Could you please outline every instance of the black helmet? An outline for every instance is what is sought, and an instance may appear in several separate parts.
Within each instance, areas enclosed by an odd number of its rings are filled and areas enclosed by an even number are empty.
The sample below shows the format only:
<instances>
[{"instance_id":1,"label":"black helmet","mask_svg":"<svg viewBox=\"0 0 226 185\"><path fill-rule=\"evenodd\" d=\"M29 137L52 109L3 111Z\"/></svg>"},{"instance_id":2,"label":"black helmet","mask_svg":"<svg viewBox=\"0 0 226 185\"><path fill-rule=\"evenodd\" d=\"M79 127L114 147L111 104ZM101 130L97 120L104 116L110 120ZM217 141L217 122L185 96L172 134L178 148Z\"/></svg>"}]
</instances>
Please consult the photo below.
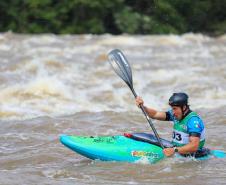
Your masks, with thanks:
<instances>
[{"instance_id":1,"label":"black helmet","mask_svg":"<svg viewBox=\"0 0 226 185\"><path fill-rule=\"evenodd\" d=\"M185 93L172 93L174 94L170 97L169 101L169 105L172 106L181 106L188 105L188 95Z\"/></svg>"}]
</instances>

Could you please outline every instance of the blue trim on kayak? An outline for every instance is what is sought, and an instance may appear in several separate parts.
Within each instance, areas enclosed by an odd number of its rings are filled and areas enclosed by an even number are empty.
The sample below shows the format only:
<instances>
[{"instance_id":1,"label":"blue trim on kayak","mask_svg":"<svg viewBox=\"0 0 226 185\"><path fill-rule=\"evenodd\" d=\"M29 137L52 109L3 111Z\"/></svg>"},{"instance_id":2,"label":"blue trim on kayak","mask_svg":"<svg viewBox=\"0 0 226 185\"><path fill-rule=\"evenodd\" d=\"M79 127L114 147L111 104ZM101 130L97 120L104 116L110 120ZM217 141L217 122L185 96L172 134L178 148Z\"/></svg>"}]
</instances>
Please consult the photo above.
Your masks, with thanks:
<instances>
[{"instance_id":1,"label":"blue trim on kayak","mask_svg":"<svg viewBox=\"0 0 226 185\"><path fill-rule=\"evenodd\" d=\"M219 150L211 150L211 155L217 158L226 158L226 152Z\"/></svg>"}]
</instances>

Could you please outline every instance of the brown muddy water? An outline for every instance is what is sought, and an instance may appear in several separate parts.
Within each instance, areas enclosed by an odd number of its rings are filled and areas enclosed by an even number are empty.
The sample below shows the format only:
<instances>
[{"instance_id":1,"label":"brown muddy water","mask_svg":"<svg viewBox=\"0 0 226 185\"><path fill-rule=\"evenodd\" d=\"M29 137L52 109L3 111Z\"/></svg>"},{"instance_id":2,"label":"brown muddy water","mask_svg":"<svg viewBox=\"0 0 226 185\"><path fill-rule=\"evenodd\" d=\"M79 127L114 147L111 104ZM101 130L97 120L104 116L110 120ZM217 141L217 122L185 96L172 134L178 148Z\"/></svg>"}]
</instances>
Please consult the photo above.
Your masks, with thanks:
<instances>
[{"instance_id":1,"label":"brown muddy water","mask_svg":"<svg viewBox=\"0 0 226 185\"><path fill-rule=\"evenodd\" d=\"M145 100L145 104L161 110L169 109L167 102L170 95L176 91L186 91L190 96L190 102L191 108L199 113L205 122L206 126L207 144L209 148L226 150L225 138L226 134L226 36L212 38L199 34L151 36L135 36L123 35L119 36L105 35L98 36L92 35L69 35L59 36L50 34L38 35L19 35L11 33L1 33L0 38L0 185L63 184L94 184L167 184L172 185L209 184L226 184L226 159L212 159L200 162L195 160L170 158L153 165L144 162L133 164L126 163L91 161L71 151L63 146L58 139L61 134L87 135L117 135L126 132L152 132L141 112L135 105L133 96L128 88L112 70L107 60L106 54L113 49L118 48L122 50L127 57L132 67L135 91ZM172 124L165 122L154 121L155 126L161 137L171 139Z\"/></svg>"}]
</instances>

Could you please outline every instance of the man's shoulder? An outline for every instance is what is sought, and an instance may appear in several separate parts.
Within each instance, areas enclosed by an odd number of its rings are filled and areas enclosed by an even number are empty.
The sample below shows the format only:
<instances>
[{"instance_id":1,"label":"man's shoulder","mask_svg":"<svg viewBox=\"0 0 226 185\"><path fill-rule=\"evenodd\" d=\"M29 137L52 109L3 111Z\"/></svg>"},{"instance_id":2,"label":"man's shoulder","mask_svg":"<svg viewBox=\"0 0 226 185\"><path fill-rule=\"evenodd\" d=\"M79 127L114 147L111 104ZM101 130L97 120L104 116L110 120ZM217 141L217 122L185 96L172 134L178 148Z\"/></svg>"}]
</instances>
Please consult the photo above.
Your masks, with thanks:
<instances>
[{"instance_id":1,"label":"man's shoulder","mask_svg":"<svg viewBox=\"0 0 226 185\"><path fill-rule=\"evenodd\" d=\"M191 117L188 121L188 128L192 129L203 130L204 128L204 124L202 120L199 116L195 116Z\"/></svg>"},{"instance_id":2,"label":"man's shoulder","mask_svg":"<svg viewBox=\"0 0 226 185\"><path fill-rule=\"evenodd\" d=\"M189 115L190 115L189 120L187 121L191 122L189 121L194 122L198 122L196 121L201 122L203 123L203 121L201 117L200 117L198 113L192 111Z\"/></svg>"}]
</instances>

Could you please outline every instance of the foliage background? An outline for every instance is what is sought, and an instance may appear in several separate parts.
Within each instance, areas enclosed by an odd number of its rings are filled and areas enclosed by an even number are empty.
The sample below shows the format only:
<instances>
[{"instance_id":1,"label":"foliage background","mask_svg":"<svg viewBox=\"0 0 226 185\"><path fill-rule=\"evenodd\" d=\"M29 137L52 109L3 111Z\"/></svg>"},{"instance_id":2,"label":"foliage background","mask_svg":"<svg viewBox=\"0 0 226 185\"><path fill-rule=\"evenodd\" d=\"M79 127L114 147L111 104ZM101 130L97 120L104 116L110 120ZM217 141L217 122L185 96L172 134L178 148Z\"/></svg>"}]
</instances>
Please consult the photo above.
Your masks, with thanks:
<instances>
[{"instance_id":1,"label":"foliage background","mask_svg":"<svg viewBox=\"0 0 226 185\"><path fill-rule=\"evenodd\" d=\"M82 34L86 33L99 34L107 33L116 34L126 33L133 34L166 34L170 33L177 34L181 34L187 32L202 33L210 35L218 35L226 33L226 0L0 0L0 32L11 31L19 33L44 33L67 34Z\"/></svg>"}]
</instances>

